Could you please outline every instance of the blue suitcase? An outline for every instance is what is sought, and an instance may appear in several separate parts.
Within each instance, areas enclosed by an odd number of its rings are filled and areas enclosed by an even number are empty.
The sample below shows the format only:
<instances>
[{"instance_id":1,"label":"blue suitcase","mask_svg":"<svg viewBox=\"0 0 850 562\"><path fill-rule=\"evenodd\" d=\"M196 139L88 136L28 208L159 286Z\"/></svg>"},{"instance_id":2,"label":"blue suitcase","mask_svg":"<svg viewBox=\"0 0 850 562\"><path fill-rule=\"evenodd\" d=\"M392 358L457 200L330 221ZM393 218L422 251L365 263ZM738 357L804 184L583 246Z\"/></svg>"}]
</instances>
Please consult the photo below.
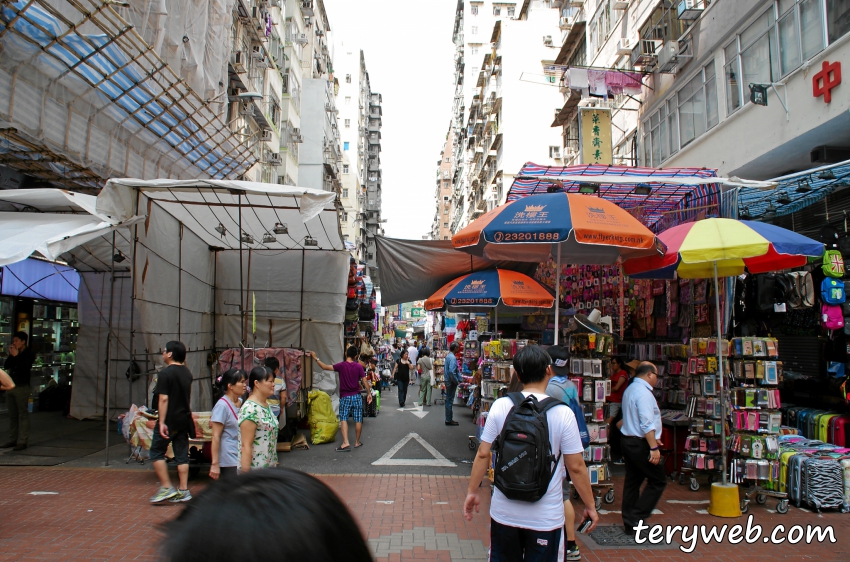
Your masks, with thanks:
<instances>
[{"instance_id":1,"label":"blue suitcase","mask_svg":"<svg viewBox=\"0 0 850 562\"><path fill-rule=\"evenodd\" d=\"M809 458L806 454L797 454L790 458L788 462L788 492L789 500L794 503L798 508L801 504L802 499L801 482L802 463Z\"/></svg>"},{"instance_id":2,"label":"blue suitcase","mask_svg":"<svg viewBox=\"0 0 850 562\"><path fill-rule=\"evenodd\" d=\"M809 408L805 408L797 412L796 423L795 425L799 431L801 436L808 437L806 434L807 426L806 422L808 414L813 410Z\"/></svg>"}]
</instances>

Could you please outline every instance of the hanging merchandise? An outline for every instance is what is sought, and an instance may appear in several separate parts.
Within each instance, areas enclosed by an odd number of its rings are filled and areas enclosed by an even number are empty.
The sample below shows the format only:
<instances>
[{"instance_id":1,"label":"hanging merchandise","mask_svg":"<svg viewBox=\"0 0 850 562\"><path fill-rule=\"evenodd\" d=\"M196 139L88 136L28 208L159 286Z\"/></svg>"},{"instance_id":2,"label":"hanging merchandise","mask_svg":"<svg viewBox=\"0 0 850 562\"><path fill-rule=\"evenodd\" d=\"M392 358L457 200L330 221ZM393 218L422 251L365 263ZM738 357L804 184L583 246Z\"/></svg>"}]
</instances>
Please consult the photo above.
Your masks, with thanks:
<instances>
[{"instance_id":1,"label":"hanging merchandise","mask_svg":"<svg viewBox=\"0 0 850 562\"><path fill-rule=\"evenodd\" d=\"M830 250L825 251L823 255L823 262L822 269L824 274L830 277L840 278L844 276L844 265L843 258L839 250Z\"/></svg>"},{"instance_id":2,"label":"hanging merchandise","mask_svg":"<svg viewBox=\"0 0 850 562\"><path fill-rule=\"evenodd\" d=\"M846 299L844 282L831 277L825 277L821 284L821 298L824 303L830 305L839 305L844 303Z\"/></svg>"}]
</instances>

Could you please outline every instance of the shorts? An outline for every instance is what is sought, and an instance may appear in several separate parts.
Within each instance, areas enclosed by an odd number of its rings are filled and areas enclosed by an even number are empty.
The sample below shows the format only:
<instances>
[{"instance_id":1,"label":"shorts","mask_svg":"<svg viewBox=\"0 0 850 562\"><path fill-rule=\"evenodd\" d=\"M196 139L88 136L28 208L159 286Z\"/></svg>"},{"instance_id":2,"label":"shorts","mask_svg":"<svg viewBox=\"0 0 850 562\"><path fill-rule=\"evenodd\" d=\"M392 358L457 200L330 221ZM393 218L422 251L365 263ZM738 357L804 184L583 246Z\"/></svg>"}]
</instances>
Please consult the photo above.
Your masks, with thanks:
<instances>
[{"instance_id":1,"label":"shorts","mask_svg":"<svg viewBox=\"0 0 850 562\"><path fill-rule=\"evenodd\" d=\"M166 439L161 436L159 430L159 424L157 423L154 429L151 447L150 448L150 461L165 460L165 456L169 443L172 445L175 460L178 465L188 464L189 460L188 456L189 448L189 436L187 431L181 431L171 434L170 439Z\"/></svg>"},{"instance_id":2,"label":"shorts","mask_svg":"<svg viewBox=\"0 0 850 562\"><path fill-rule=\"evenodd\" d=\"M563 491L563 501L571 501L571 477L568 470L566 471L566 475L562 485Z\"/></svg>"},{"instance_id":3,"label":"shorts","mask_svg":"<svg viewBox=\"0 0 850 562\"><path fill-rule=\"evenodd\" d=\"M339 417L340 421L346 421L350 416L354 418L355 423L362 423L363 419L363 398L359 393L355 395L343 397L340 398L339 407Z\"/></svg>"},{"instance_id":4,"label":"shorts","mask_svg":"<svg viewBox=\"0 0 850 562\"><path fill-rule=\"evenodd\" d=\"M563 552L563 527L548 531L537 531L500 524L496 520L491 520L490 536L491 540L490 562L512 562L520 560L531 562L556 562L564 559Z\"/></svg>"},{"instance_id":5,"label":"shorts","mask_svg":"<svg viewBox=\"0 0 850 562\"><path fill-rule=\"evenodd\" d=\"M612 402L610 403L609 404L609 416L612 418L616 418L619 413L620 413L621 409L621 403Z\"/></svg>"}]
</instances>

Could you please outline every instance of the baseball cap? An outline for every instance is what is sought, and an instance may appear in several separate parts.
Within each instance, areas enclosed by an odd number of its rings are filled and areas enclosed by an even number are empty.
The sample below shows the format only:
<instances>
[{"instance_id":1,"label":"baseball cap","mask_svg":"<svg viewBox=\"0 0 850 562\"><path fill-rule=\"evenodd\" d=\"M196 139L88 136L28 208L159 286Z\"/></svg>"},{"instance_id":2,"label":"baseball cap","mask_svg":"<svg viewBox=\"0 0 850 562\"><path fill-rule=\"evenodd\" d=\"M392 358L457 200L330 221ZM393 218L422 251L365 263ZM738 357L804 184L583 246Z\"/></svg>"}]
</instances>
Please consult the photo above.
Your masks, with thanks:
<instances>
[{"instance_id":1,"label":"baseball cap","mask_svg":"<svg viewBox=\"0 0 850 562\"><path fill-rule=\"evenodd\" d=\"M570 353L568 349L560 345L553 345L548 348L547 351L553 361L552 366L553 371L558 375L567 376L570 374Z\"/></svg>"}]
</instances>

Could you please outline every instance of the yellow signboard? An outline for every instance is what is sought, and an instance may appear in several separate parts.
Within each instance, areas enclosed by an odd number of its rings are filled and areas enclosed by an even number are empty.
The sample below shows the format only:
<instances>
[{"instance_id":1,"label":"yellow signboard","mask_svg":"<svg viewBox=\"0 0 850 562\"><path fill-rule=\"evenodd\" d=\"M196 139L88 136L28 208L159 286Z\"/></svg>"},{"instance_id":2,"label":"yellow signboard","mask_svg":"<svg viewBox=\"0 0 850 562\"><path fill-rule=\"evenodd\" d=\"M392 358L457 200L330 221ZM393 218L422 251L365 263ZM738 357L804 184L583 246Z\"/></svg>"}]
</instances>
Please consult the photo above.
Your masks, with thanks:
<instances>
[{"instance_id":1,"label":"yellow signboard","mask_svg":"<svg viewBox=\"0 0 850 562\"><path fill-rule=\"evenodd\" d=\"M580 124L581 164L605 164L609 165L613 163L612 130L610 109L590 108L580 108L579 118Z\"/></svg>"}]
</instances>

